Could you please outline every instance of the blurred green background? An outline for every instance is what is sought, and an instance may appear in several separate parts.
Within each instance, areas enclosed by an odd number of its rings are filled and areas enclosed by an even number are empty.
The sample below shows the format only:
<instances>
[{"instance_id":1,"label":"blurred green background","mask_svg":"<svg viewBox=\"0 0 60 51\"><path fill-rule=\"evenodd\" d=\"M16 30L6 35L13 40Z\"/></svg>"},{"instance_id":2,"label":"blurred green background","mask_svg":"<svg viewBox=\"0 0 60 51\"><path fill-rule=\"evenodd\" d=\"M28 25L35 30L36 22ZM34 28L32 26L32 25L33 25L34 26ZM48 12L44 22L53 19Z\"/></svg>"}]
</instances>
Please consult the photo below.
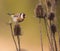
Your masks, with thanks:
<instances>
[{"instance_id":1,"label":"blurred green background","mask_svg":"<svg viewBox=\"0 0 60 51\"><path fill-rule=\"evenodd\" d=\"M42 18L42 27L39 27L39 20L35 17L34 12L35 7L38 2L38 0L0 0L0 51L16 51L15 47L11 34L10 28L8 24L7 24L10 19L11 19L10 16L7 15L7 13L18 13L19 11L19 13L23 12L27 15L26 16L25 20L21 23L20 24L22 32L22 36L20 37L21 45L21 49L25 49L27 51L41 51L41 47L40 44L41 46L40 41L40 28L42 30L43 38L44 51L48 51L49 49L49 44L46 34L46 30L44 25L44 21ZM59 30L60 28L60 0L58 0L57 8L57 12L58 24ZM58 43L58 35L56 35L57 39L57 45ZM44 0L43 1L44 3Z\"/></svg>"}]
</instances>

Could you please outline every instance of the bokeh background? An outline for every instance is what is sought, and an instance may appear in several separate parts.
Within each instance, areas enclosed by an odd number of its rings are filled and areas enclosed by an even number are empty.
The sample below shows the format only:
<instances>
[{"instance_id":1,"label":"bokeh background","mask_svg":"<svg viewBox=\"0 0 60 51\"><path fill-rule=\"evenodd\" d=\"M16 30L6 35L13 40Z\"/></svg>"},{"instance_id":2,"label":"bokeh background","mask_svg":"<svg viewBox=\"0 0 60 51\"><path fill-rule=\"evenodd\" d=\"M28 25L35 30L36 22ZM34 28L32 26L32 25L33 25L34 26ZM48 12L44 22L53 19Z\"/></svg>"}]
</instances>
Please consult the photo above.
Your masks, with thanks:
<instances>
[{"instance_id":1,"label":"bokeh background","mask_svg":"<svg viewBox=\"0 0 60 51\"><path fill-rule=\"evenodd\" d=\"M38 0L0 0L0 51L16 51L15 47L11 34L10 26L7 24L10 19L11 19L10 16L7 15L7 13L18 13L19 11L19 13L23 12L27 15L26 16L25 20L21 23L20 24L22 32L22 36L20 38L21 45L21 49L23 49L27 51L41 51L40 37L40 28L42 30L43 38L43 43L44 51L49 51L49 44L48 39L46 35L46 30L44 25L44 21L42 18L42 27L38 26L41 24L39 24L39 20L35 17L34 12L35 7L38 2ZM57 14L56 13L58 21L58 26L60 30L60 0L58 0L56 12ZM56 39L57 43L57 47L58 45L58 34L56 34L56 37L57 41ZM43 2L44 4L44 0L42 0Z\"/></svg>"}]
</instances>

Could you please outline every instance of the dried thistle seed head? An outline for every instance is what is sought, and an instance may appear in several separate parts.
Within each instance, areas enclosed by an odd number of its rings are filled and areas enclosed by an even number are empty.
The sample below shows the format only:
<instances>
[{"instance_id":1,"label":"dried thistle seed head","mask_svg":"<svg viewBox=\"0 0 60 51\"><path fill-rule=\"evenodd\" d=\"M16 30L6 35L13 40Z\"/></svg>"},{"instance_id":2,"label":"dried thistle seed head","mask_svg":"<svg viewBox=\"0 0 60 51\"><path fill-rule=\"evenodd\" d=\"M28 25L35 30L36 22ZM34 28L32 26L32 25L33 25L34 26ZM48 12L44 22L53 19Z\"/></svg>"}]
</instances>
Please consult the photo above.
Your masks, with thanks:
<instances>
[{"instance_id":1,"label":"dried thistle seed head","mask_svg":"<svg viewBox=\"0 0 60 51\"><path fill-rule=\"evenodd\" d=\"M55 33L57 30L56 31L56 26L53 24L51 24L51 30L54 35Z\"/></svg>"},{"instance_id":2,"label":"dried thistle seed head","mask_svg":"<svg viewBox=\"0 0 60 51\"><path fill-rule=\"evenodd\" d=\"M37 5L36 10L35 8L35 13L37 18L44 18L45 16L45 15L42 5Z\"/></svg>"},{"instance_id":3,"label":"dried thistle seed head","mask_svg":"<svg viewBox=\"0 0 60 51\"><path fill-rule=\"evenodd\" d=\"M14 29L14 35L21 35L21 28L19 24L15 24Z\"/></svg>"},{"instance_id":4,"label":"dried thistle seed head","mask_svg":"<svg viewBox=\"0 0 60 51\"><path fill-rule=\"evenodd\" d=\"M51 22L52 19L53 21L55 16L54 12L50 12L49 16L48 14L48 18Z\"/></svg>"},{"instance_id":5,"label":"dried thistle seed head","mask_svg":"<svg viewBox=\"0 0 60 51\"><path fill-rule=\"evenodd\" d=\"M49 1L45 1L47 2L47 5L50 9L51 6L51 2Z\"/></svg>"}]
</instances>

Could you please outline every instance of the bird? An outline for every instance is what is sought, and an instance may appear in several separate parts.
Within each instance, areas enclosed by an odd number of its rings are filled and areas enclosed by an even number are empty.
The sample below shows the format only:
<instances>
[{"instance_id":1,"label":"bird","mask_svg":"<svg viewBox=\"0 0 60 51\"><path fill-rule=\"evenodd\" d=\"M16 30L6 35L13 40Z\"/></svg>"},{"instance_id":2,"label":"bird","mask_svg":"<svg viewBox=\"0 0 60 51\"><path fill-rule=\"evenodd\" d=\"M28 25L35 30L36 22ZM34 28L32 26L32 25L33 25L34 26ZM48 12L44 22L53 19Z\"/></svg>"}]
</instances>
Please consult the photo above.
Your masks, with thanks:
<instances>
[{"instance_id":1,"label":"bird","mask_svg":"<svg viewBox=\"0 0 60 51\"><path fill-rule=\"evenodd\" d=\"M14 22L16 23L17 21L18 23L23 21L25 18L25 13L17 13L13 14L9 13L7 14L10 15L13 21Z\"/></svg>"}]
</instances>

